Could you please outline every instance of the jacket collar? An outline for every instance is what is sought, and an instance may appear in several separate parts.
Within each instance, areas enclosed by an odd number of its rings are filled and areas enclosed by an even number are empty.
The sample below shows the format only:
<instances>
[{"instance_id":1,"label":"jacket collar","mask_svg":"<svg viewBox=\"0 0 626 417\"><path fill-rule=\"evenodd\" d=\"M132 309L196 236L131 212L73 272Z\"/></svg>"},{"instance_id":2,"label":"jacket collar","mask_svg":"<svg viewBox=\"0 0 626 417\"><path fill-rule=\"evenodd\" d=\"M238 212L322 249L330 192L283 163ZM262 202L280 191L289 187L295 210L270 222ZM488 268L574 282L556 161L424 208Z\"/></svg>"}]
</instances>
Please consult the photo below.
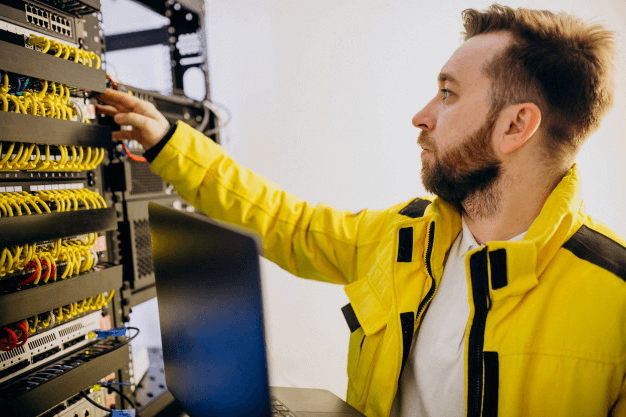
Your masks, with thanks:
<instances>
[{"instance_id":1,"label":"jacket collar","mask_svg":"<svg viewBox=\"0 0 626 417\"><path fill-rule=\"evenodd\" d=\"M486 249L488 253L490 295L493 300L524 294L538 284L538 279L562 245L575 233L582 224L584 217L580 211L582 203L577 167L574 165L558 184L545 202L541 211L521 241L487 242ZM414 228L413 247L424 248L424 252L414 253L409 264L413 268L423 268L428 246L430 224L435 224L430 260L433 276L438 285L442 275L448 252L462 228L461 215L455 207L437 197L427 200L422 199L416 214L398 216L392 224L397 236L401 228ZM394 305L389 273L386 269L365 279L360 279L345 287L346 291L359 321L367 335L375 333L386 324L390 305ZM471 256L486 248L478 248L466 253L466 267L468 268ZM391 253L397 254L397 249Z\"/></svg>"},{"instance_id":2,"label":"jacket collar","mask_svg":"<svg viewBox=\"0 0 626 417\"><path fill-rule=\"evenodd\" d=\"M537 219L533 222L523 241L529 242L535 247L538 257L536 272L538 276L544 271L557 251L582 225L584 221L584 216L582 212L582 199L580 189L580 181L577 167L575 164L563 178L547 199Z\"/></svg>"},{"instance_id":3,"label":"jacket collar","mask_svg":"<svg viewBox=\"0 0 626 417\"><path fill-rule=\"evenodd\" d=\"M538 284L538 279L549 264L558 250L583 224L584 218L581 212L582 202L578 170L575 164L561 180L547 199L539 215L532 224L521 241L491 242L486 243L489 261L491 291L494 299L523 294ZM443 235L434 241L433 261L443 266L445 262L445 257L452 243L461 229L460 213L452 206L436 198L426 210L424 217L436 221L436 234ZM473 254L483 249L479 248L469 252L466 258L466 263Z\"/></svg>"}]
</instances>

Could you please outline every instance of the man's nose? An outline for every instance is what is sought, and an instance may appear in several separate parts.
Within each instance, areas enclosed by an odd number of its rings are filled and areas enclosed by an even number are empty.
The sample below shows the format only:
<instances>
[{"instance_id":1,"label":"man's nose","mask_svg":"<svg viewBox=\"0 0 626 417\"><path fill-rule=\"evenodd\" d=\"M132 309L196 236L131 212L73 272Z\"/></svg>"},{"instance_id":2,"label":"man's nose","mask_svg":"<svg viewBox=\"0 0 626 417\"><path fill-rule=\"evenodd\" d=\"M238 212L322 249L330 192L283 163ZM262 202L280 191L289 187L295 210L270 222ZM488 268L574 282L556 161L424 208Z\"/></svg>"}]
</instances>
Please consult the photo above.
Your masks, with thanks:
<instances>
[{"instance_id":1,"label":"man's nose","mask_svg":"<svg viewBox=\"0 0 626 417\"><path fill-rule=\"evenodd\" d=\"M412 122L413 126L425 130L430 131L434 129L436 123L435 118L430 109L430 103L413 116Z\"/></svg>"}]
</instances>

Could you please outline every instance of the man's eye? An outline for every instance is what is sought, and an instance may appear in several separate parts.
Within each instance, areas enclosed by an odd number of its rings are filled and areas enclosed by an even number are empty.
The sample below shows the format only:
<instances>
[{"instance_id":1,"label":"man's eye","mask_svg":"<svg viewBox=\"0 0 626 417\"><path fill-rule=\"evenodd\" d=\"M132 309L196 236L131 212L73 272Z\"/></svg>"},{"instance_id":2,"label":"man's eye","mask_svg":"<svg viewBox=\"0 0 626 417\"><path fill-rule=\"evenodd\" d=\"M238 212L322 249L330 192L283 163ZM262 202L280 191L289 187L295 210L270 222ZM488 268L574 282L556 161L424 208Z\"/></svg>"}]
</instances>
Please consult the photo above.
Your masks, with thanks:
<instances>
[{"instance_id":1,"label":"man's eye","mask_svg":"<svg viewBox=\"0 0 626 417\"><path fill-rule=\"evenodd\" d=\"M442 92L443 96L443 100L445 100L449 98L452 93L450 90L446 89L441 89L440 91Z\"/></svg>"}]
</instances>

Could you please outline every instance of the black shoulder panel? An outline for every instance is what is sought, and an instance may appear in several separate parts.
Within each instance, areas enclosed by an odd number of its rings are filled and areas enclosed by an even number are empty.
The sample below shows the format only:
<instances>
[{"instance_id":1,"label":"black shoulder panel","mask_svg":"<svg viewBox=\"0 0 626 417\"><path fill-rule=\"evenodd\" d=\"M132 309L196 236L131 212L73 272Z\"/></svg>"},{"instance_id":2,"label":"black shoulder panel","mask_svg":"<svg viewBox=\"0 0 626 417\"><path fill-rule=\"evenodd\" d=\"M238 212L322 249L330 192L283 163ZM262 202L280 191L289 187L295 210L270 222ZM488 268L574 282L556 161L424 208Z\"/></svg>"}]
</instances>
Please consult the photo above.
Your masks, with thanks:
<instances>
[{"instance_id":1,"label":"black shoulder panel","mask_svg":"<svg viewBox=\"0 0 626 417\"><path fill-rule=\"evenodd\" d=\"M426 209L431 203L431 201L423 199L417 198L413 200L398 213L407 216L411 218L418 218L423 216Z\"/></svg>"},{"instance_id":2,"label":"black shoulder panel","mask_svg":"<svg viewBox=\"0 0 626 417\"><path fill-rule=\"evenodd\" d=\"M613 273L626 282L626 248L608 237L584 225L562 246L577 256Z\"/></svg>"}]
</instances>

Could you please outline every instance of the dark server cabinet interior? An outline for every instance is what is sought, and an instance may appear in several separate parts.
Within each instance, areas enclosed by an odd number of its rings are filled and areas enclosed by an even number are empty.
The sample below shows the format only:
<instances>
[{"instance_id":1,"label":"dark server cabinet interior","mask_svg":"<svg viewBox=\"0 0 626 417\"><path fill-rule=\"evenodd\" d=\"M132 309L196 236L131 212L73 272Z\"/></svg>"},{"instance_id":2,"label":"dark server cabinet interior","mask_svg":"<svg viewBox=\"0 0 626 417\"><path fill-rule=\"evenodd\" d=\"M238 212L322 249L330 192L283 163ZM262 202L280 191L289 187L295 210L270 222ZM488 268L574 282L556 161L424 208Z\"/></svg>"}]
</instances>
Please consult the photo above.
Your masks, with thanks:
<instances>
[{"instance_id":1,"label":"dark server cabinet interior","mask_svg":"<svg viewBox=\"0 0 626 417\"><path fill-rule=\"evenodd\" d=\"M136 1L148 12L163 16L166 24L158 28L106 35L103 20L116 20L115 7L110 7L104 17L100 0L0 0L0 177L0 373L0 415L27 417L95 417L111 415L107 409L136 410L142 417L173 414L176 407L164 384L162 355L157 346L148 351L148 365L139 373L134 364L130 341L138 331L128 327L133 308L155 297L154 276L147 205L150 201L180 209L188 208L171 187L149 171L148 163L137 161L131 154L142 154L137 144L127 143L128 152L110 139L113 131L120 128L94 110L98 95L113 87L152 102L172 123L181 119L218 142L217 119L210 103L203 2L196 0ZM169 65L164 70L172 86L160 92L145 86L135 87L109 74L107 53L159 45L169 50ZM198 88L205 96L193 99L185 95L185 73L191 69L202 72L204 80Z\"/></svg>"}]
</instances>

